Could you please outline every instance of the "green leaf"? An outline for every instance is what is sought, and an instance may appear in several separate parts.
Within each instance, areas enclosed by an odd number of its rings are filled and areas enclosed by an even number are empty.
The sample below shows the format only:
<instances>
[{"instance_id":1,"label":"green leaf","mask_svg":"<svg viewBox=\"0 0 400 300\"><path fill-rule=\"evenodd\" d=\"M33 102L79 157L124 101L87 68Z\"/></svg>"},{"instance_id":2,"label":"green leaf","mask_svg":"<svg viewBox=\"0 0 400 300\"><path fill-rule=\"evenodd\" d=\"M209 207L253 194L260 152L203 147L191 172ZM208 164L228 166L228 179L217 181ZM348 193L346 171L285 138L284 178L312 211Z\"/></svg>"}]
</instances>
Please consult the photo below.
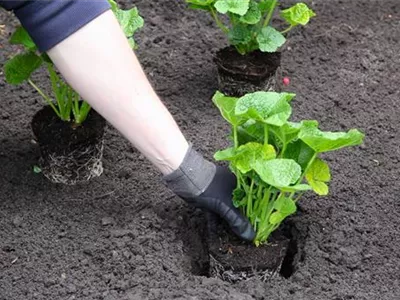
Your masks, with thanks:
<instances>
[{"instance_id":1,"label":"green leaf","mask_svg":"<svg viewBox=\"0 0 400 300\"><path fill-rule=\"evenodd\" d=\"M297 4L287 9L281 11L281 17L287 21L291 26L303 25L304 26L311 20L309 19L317 15L304 3L297 3Z\"/></svg>"},{"instance_id":2,"label":"green leaf","mask_svg":"<svg viewBox=\"0 0 400 300\"><path fill-rule=\"evenodd\" d=\"M256 24L261 20L262 16L262 14L257 3L252 1L253 2L250 2L249 8L247 12L244 16L240 17L240 21L247 24Z\"/></svg>"},{"instance_id":3,"label":"green leaf","mask_svg":"<svg viewBox=\"0 0 400 300\"><path fill-rule=\"evenodd\" d=\"M115 15L116 11L117 13L118 8L118 4L113 0L108 0L109 5L110 3L111 9Z\"/></svg>"},{"instance_id":4,"label":"green leaf","mask_svg":"<svg viewBox=\"0 0 400 300\"><path fill-rule=\"evenodd\" d=\"M129 39L128 37L128 42L131 48L132 49L136 49L137 47L137 45L135 41L131 36Z\"/></svg>"},{"instance_id":5,"label":"green leaf","mask_svg":"<svg viewBox=\"0 0 400 300\"><path fill-rule=\"evenodd\" d=\"M192 10L193 9L197 9L209 11L211 10L213 5L215 4L216 0L186 0L186 2Z\"/></svg>"},{"instance_id":6,"label":"green leaf","mask_svg":"<svg viewBox=\"0 0 400 300\"><path fill-rule=\"evenodd\" d=\"M44 62L48 63L53 64L52 60L50 58L47 53L42 53L41 55L41 59L42 58Z\"/></svg>"},{"instance_id":7,"label":"green leaf","mask_svg":"<svg viewBox=\"0 0 400 300\"><path fill-rule=\"evenodd\" d=\"M313 190L313 189L310 185L306 184L299 184L295 185L287 187L280 187L279 189L284 192L293 192L306 191Z\"/></svg>"},{"instance_id":8,"label":"green leaf","mask_svg":"<svg viewBox=\"0 0 400 300\"><path fill-rule=\"evenodd\" d=\"M249 4L250 0L218 0L214 5L218 12L224 14L228 13L229 12L242 16L246 14L249 8Z\"/></svg>"},{"instance_id":9,"label":"green leaf","mask_svg":"<svg viewBox=\"0 0 400 300\"><path fill-rule=\"evenodd\" d=\"M273 225L280 224L285 218L285 216L279 212L275 211L277 212L275 212L271 214L269 219L269 223Z\"/></svg>"},{"instance_id":10,"label":"green leaf","mask_svg":"<svg viewBox=\"0 0 400 300\"><path fill-rule=\"evenodd\" d=\"M28 53L19 54L14 57L5 63L4 69L5 77L7 82L11 84L19 84L26 80L28 80L31 75L35 70L39 68L43 61L41 57L32 52L26 52Z\"/></svg>"},{"instance_id":11,"label":"green leaf","mask_svg":"<svg viewBox=\"0 0 400 300\"><path fill-rule=\"evenodd\" d=\"M268 26L269 27L264 27L261 31L257 36L257 40L259 47L259 49L263 52L275 52L286 42L286 38L278 31L272 27Z\"/></svg>"},{"instance_id":12,"label":"green leaf","mask_svg":"<svg viewBox=\"0 0 400 300\"><path fill-rule=\"evenodd\" d=\"M274 225L281 223L285 218L293 214L297 211L296 203L290 198L284 197L280 197L275 201L273 206L276 211L272 213L269 219L269 222Z\"/></svg>"},{"instance_id":13,"label":"green leaf","mask_svg":"<svg viewBox=\"0 0 400 300\"><path fill-rule=\"evenodd\" d=\"M245 205L247 202L246 193L240 188L236 188L233 192L233 198L232 200L235 207L238 208Z\"/></svg>"},{"instance_id":14,"label":"green leaf","mask_svg":"<svg viewBox=\"0 0 400 300\"><path fill-rule=\"evenodd\" d=\"M36 165L34 165L33 168L33 172L37 174L41 173L42 171L40 167Z\"/></svg>"},{"instance_id":15,"label":"green leaf","mask_svg":"<svg viewBox=\"0 0 400 300\"><path fill-rule=\"evenodd\" d=\"M345 147L359 145L363 142L364 135L356 129L352 129L347 132L326 132L320 131L315 124L305 124L302 128L299 134L299 139L300 139L316 152L319 153L337 150Z\"/></svg>"},{"instance_id":16,"label":"green leaf","mask_svg":"<svg viewBox=\"0 0 400 300\"><path fill-rule=\"evenodd\" d=\"M228 148L224 150L216 152L214 156L216 160L221 161L219 160L231 161L233 166L239 170L240 172L244 174L252 170L257 162L261 162L269 160L275 158L276 154L275 150L272 145L265 145L253 142L241 146L237 149L233 148Z\"/></svg>"},{"instance_id":17,"label":"green leaf","mask_svg":"<svg viewBox=\"0 0 400 300\"><path fill-rule=\"evenodd\" d=\"M247 94L239 99L236 104L235 113L238 116L245 117L249 119L253 119L265 123L277 126L281 126L286 123L291 114L291 107L288 102L295 96L295 94L270 92L256 92Z\"/></svg>"},{"instance_id":18,"label":"green leaf","mask_svg":"<svg viewBox=\"0 0 400 300\"><path fill-rule=\"evenodd\" d=\"M287 144L296 139L297 139L298 133L299 133L302 126L302 122L298 123L294 122L289 122L288 120L288 122L284 124L281 126L272 126L268 129L280 140L281 143L286 144Z\"/></svg>"},{"instance_id":19,"label":"green leaf","mask_svg":"<svg viewBox=\"0 0 400 300\"><path fill-rule=\"evenodd\" d=\"M217 106L220 111L221 114L226 121L235 126L242 124L245 120L242 118L235 115L235 108L238 98L225 96L224 94L218 91L214 94L214 95L212 99L213 103Z\"/></svg>"},{"instance_id":20,"label":"green leaf","mask_svg":"<svg viewBox=\"0 0 400 300\"><path fill-rule=\"evenodd\" d=\"M238 137L239 145L241 145L245 144L249 142L258 142L262 143L264 140L264 126L262 123L254 121L255 120L248 120L248 121L238 127Z\"/></svg>"},{"instance_id":21,"label":"green leaf","mask_svg":"<svg viewBox=\"0 0 400 300\"><path fill-rule=\"evenodd\" d=\"M329 166L327 163L322 160L318 158L314 160L314 161L308 170L306 174L306 178L308 182L316 193L319 195L327 195L329 191L329 187L325 183L330 181L331 177Z\"/></svg>"},{"instance_id":22,"label":"green leaf","mask_svg":"<svg viewBox=\"0 0 400 300\"><path fill-rule=\"evenodd\" d=\"M297 209L296 204L291 198L285 197L280 197L274 202L274 206L273 204L274 209L278 211L282 214L286 216L290 215L296 212Z\"/></svg>"},{"instance_id":23,"label":"green leaf","mask_svg":"<svg viewBox=\"0 0 400 300\"><path fill-rule=\"evenodd\" d=\"M34 51L37 49L36 45L31 38L27 31L21 26L20 25L12 35L9 41L11 45L12 44L23 45L27 50L31 50Z\"/></svg>"},{"instance_id":24,"label":"green leaf","mask_svg":"<svg viewBox=\"0 0 400 300\"><path fill-rule=\"evenodd\" d=\"M306 170L305 169L315 153L315 151L302 141L301 140L297 140L288 144L286 150L284 154L284 158L291 159L295 160L302 168L302 170Z\"/></svg>"},{"instance_id":25,"label":"green leaf","mask_svg":"<svg viewBox=\"0 0 400 300\"><path fill-rule=\"evenodd\" d=\"M132 49L136 49L137 47L135 42L133 38L134 33L139 29L143 27L144 23L143 18L139 15L139 11L136 7L126 10L119 9L117 4L114 0L109 0L111 7L112 11L114 12L115 16L119 23L125 35L128 39L128 41Z\"/></svg>"},{"instance_id":26,"label":"green leaf","mask_svg":"<svg viewBox=\"0 0 400 300\"><path fill-rule=\"evenodd\" d=\"M236 149L233 147L218 151L214 154L214 159L218 161L229 161L233 160L236 156Z\"/></svg>"},{"instance_id":27,"label":"green leaf","mask_svg":"<svg viewBox=\"0 0 400 300\"><path fill-rule=\"evenodd\" d=\"M263 15L266 15L273 7L275 1L273 0L261 0L259 3L259 8Z\"/></svg>"},{"instance_id":28,"label":"green leaf","mask_svg":"<svg viewBox=\"0 0 400 300\"><path fill-rule=\"evenodd\" d=\"M244 174L252 170L257 162L262 162L270 160L276 158L276 153L274 147L271 145L265 145L253 142L241 146L237 149L237 153L233 163L236 168L242 173Z\"/></svg>"},{"instance_id":29,"label":"green leaf","mask_svg":"<svg viewBox=\"0 0 400 300\"><path fill-rule=\"evenodd\" d=\"M287 187L297 182L301 175L301 166L291 159L273 159L266 161L259 161L254 165L254 169L264 182L275 187Z\"/></svg>"},{"instance_id":30,"label":"green leaf","mask_svg":"<svg viewBox=\"0 0 400 300\"><path fill-rule=\"evenodd\" d=\"M143 18L139 14L138 8L134 7L128 10L124 10L120 9L117 3L113 0L108 0L111 6L111 10L112 10L122 29L125 35L128 39L128 41L132 49L136 49L137 46L133 38L134 33L139 29L143 27L144 23Z\"/></svg>"},{"instance_id":31,"label":"green leaf","mask_svg":"<svg viewBox=\"0 0 400 300\"><path fill-rule=\"evenodd\" d=\"M116 16L126 36L129 37L133 36L134 33L144 25L144 21L142 17L140 16L137 8L135 7L132 8L128 10L119 10L117 11Z\"/></svg>"},{"instance_id":32,"label":"green leaf","mask_svg":"<svg viewBox=\"0 0 400 300\"><path fill-rule=\"evenodd\" d=\"M240 24L240 23L235 26L229 31L228 36L229 40L232 45L246 44L250 42L252 38L252 33L250 29L248 28L246 24Z\"/></svg>"},{"instance_id":33,"label":"green leaf","mask_svg":"<svg viewBox=\"0 0 400 300\"><path fill-rule=\"evenodd\" d=\"M294 122L286 122L281 128L280 126L282 135L283 134L285 142L288 143L297 138L299 132L303 124L302 122L298 123Z\"/></svg>"}]
</instances>

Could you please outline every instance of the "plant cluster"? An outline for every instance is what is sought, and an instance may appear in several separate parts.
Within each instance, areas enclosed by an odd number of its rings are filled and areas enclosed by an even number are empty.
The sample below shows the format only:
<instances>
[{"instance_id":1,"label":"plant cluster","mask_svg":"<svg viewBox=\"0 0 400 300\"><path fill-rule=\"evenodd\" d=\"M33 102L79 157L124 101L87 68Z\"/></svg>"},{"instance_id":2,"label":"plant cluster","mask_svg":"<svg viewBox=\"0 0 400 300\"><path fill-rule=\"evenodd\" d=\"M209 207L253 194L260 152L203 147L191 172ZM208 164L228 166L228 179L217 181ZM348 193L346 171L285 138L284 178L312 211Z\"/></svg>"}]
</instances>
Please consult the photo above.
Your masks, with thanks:
<instances>
[{"instance_id":1,"label":"plant cluster","mask_svg":"<svg viewBox=\"0 0 400 300\"><path fill-rule=\"evenodd\" d=\"M15 85L20 84L26 81L38 92L61 120L67 122L72 122L76 125L82 124L86 119L91 107L86 101L82 101L79 94L62 79L56 71L53 63L46 53L38 54L38 49L26 30L20 25L12 35L10 39L10 44L21 45L24 47L24 52L16 55L6 62L4 68L5 77L7 82ZM120 24L133 50L137 47L133 38L134 33L143 26L144 22L136 7L126 10L120 9L114 0L109 0L112 10ZM33 73L43 65L45 66L48 72L54 99L45 94L34 82L31 77Z\"/></svg>"},{"instance_id":2,"label":"plant cluster","mask_svg":"<svg viewBox=\"0 0 400 300\"><path fill-rule=\"evenodd\" d=\"M213 102L219 109L224 119L231 124L232 132L233 147L215 153L214 158L219 161L228 161L231 169L237 177L237 186L233 194L233 203L246 215L256 232L256 237L254 242L257 246L267 241L271 233L278 228L284 219L296 212L296 203L305 192L311 190L320 195L327 195L329 190L327 184L331 178L329 165L318 156L322 153L361 144L365 135L355 129L345 132L325 132L320 130L318 122L314 120L306 120L299 122L293 122L289 121L292 111L290 102L296 95L291 93L259 92L251 93L239 98L225 96L220 92L216 92L213 98Z\"/></svg>"},{"instance_id":3,"label":"plant cluster","mask_svg":"<svg viewBox=\"0 0 400 300\"><path fill-rule=\"evenodd\" d=\"M306 25L315 14L305 3L298 3L291 7L281 11L280 16L288 25L286 29L279 31L271 26L271 20L278 4L278 0L186 0L190 8L204 10L209 12L215 21L217 25L228 37L230 44L234 46L240 54L246 54L258 50L265 52L276 52L286 41L284 34L299 25ZM220 19L219 14L227 16L227 23Z\"/></svg>"}]
</instances>

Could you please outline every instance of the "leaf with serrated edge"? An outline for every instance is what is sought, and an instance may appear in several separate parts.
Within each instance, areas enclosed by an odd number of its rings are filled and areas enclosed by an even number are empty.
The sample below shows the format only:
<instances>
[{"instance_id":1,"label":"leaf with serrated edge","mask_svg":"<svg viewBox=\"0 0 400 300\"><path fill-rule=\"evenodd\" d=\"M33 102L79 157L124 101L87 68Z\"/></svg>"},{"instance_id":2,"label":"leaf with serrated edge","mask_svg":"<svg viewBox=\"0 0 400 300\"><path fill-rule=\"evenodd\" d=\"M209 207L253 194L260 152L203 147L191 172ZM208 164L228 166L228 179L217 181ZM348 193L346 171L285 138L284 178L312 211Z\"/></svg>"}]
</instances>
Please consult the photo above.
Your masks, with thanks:
<instances>
[{"instance_id":1,"label":"leaf with serrated edge","mask_svg":"<svg viewBox=\"0 0 400 300\"><path fill-rule=\"evenodd\" d=\"M307 171L306 175L306 179L315 192L319 195L326 195L329 193L329 189L326 183L330 181L331 177L330 171L329 169L329 165L321 159L318 158L314 160L314 161L310 167Z\"/></svg>"},{"instance_id":2,"label":"leaf with serrated edge","mask_svg":"<svg viewBox=\"0 0 400 300\"><path fill-rule=\"evenodd\" d=\"M240 21L247 24L256 24L261 20L262 16L260 9L256 2L250 2L250 5L248 10L246 14L240 18Z\"/></svg>"},{"instance_id":3,"label":"leaf with serrated edge","mask_svg":"<svg viewBox=\"0 0 400 300\"><path fill-rule=\"evenodd\" d=\"M267 92L258 91L253 93L247 94L239 99L236 105L235 112L237 116L245 117L273 125L280 126L286 123L291 114L291 107L288 102L288 99L292 99L296 94L285 93Z\"/></svg>"},{"instance_id":4,"label":"leaf with serrated edge","mask_svg":"<svg viewBox=\"0 0 400 300\"><path fill-rule=\"evenodd\" d=\"M303 25L303 26L307 24L310 20L310 19L316 15L305 3L297 3L297 4L287 9L281 11L281 17L287 21L291 26Z\"/></svg>"},{"instance_id":5,"label":"leaf with serrated edge","mask_svg":"<svg viewBox=\"0 0 400 300\"><path fill-rule=\"evenodd\" d=\"M235 109L238 98L225 96L224 94L218 91L214 94L214 95L212 99L213 103L218 107L223 118L231 124L236 126L242 124L245 120L242 118L235 115Z\"/></svg>"},{"instance_id":6,"label":"leaf with serrated edge","mask_svg":"<svg viewBox=\"0 0 400 300\"><path fill-rule=\"evenodd\" d=\"M36 45L31 38L27 31L21 26L20 25L12 35L9 41L11 45L12 44L23 45L26 49L34 51L37 49Z\"/></svg>"},{"instance_id":7,"label":"leaf with serrated edge","mask_svg":"<svg viewBox=\"0 0 400 300\"><path fill-rule=\"evenodd\" d=\"M352 129L347 132L325 132L318 129L315 125L310 124L301 128L299 135L299 139L300 139L315 151L319 153L337 150L345 147L359 145L363 142L364 134L359 131L355 129Z\"/></svg>"},{"instance_id":8,"label":"leaf with serrated edge","mask_svg":"<svg viewBox=\"0 0 400 300\"><path fill-rule=\"evenodd\" d=\"M268 26L269 27L264 27L261 31L257 36L257 40L259 47L259 49L263 52L275 52L286 42L286 38L278 31L272 27Z\"/></svg>"},{"instance_id":9,"label":"leaf with serrated edge","mask_svg":"<svg viewBox=\"0 0 400 300\"><path fill-rule=\"evenodd\" d=\"M266 161L259 161L254 165L254 169L264 182L275 187L288 187L291 185L296 183L300 177L301 173L301 167L294 160L288 159L274 159Z\"/></svg>"},{"instance_id":10,"label":"leaf with serrated edge","mask_svg":"<svg viewBox=\"0 0 400 300\"><path fill-rule=\"evenodd\" d=\"M26 52L28 53L19 54L15 56L11 59L7 61L4 67L4 71L7 82L11 84L19 84L26 80L28 80L31 75L34 71L40 67L43 61L41 57L32 52Z\"/></svg>"},{"instance_id":11,"label":"leaf with serrated edge","mask_svg":"<svg viewBox=\"0 0 400 300\"><path fill-rule=\"evenodd\" d=\"M229 12L242 16L246 14L249 8L249 4L250 0L218 0L214 5L218 12L225 14Z\"/></svg>"}]
</instances>

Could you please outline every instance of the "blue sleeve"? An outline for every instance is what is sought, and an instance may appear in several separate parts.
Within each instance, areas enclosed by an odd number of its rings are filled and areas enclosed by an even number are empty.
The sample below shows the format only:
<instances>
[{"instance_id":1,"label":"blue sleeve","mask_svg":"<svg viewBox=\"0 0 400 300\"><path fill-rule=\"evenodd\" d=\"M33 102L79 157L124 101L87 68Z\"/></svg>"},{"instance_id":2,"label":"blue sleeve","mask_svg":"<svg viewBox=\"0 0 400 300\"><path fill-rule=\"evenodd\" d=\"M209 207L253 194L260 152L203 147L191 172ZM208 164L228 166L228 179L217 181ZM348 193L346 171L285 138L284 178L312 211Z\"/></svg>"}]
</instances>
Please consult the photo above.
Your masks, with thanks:
<instances>
[{"instance_id":1,"label":"blue sleeve","mask_svg":"<svg viewBox=\"0 0 400 300\"><path fill-rule=\"evenodd\" d=\"M110 8L110 6L107 0L32 0L28 1L24 0L0 0L0 7L13 12L30 35L38 47L40 52L44 52L50 49L92 20Z\"/></svg>"}]
</instances>

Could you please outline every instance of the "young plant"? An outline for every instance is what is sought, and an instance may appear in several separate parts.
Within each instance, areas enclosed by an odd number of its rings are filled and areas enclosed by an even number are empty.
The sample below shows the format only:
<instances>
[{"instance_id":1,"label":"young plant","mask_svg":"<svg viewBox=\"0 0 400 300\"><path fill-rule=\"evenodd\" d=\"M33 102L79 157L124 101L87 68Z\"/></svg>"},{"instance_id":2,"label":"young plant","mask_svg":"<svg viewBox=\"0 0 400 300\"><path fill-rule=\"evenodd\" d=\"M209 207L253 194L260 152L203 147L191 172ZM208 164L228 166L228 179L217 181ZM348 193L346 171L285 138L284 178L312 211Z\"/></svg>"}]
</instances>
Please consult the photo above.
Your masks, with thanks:
<instances>
[{"instance_id":1,"label":"young plant","mask_svg":"<svg viewBox=\"0 0 400 300\"><path fill-rule=\"evenodd\" d=\"M305 3L298 3L291 7L280 12L280 15L287 24L287 28L281 31L276 30L271 24L272 17L278 4L278 0L186 0L190 8L204 10L209 12L219 28L226 34L231 45L235 47L239 53L244 55L257 50L264 52L276 52L286 41L284 34L299 25L306 25L315 14ZM220 14L227 16L227 22L223 22L219 15Z\"/></svg>"},{"instance_id":2,"label":"young plant","mask_svg":"<svg viewBox=\"0 0 400 300\"><path fill-rule=\"evenodd\" d=\"M78 93L71 88L57 73L51 60L46 53L42 54L38 53L38 49L26 30L20 25L13 34L10 39L10 44L21 45L24 47L24 52L16 55L4 64L4 70L6 81L10 84L17 85L26 81L38 92L61 120L67 122L72 122L76 125L82 124L86 119L91 107L86 101L82 101ZM134 33L143 26L144 22L136 7L126 10L121 10L115 1L109 0L112 10L119 22L132 48L136 49L137 47L133 38ZM45 66L49 74L53 97L50 97L36 85L31 77L34 72L43 65Z\"/></svg>"},{"instance_id":3,"label":"young plant","mask_svg":"<svg viewBox=\"0 0 400 300\"><path fill-rule=\"evenodd\" d=\"M218 91L213 98L213 102L219 109L224 119L232 125L232 133L233 147L214 153L214 158L218 161L228 161L231 169L237 177L237 186L233 194L234 206L240 208L250 221L256 232L255 245L266 243L271 233L278 228L284 219L296 212L296 203L306 191L312 190L319 195L327 195L329 190L327 184L331 178L330 170L327 162L318 156L323 153L361 144L364 137L362 133L355 129L344 132L323 132L318 127L318 122L314 120L306 120L299 122L293 122L289 121L292 111L290 102L296 95L291 93L257 92L248 94L240 98L228 97Z\"/></svg>"}]
</instances>

